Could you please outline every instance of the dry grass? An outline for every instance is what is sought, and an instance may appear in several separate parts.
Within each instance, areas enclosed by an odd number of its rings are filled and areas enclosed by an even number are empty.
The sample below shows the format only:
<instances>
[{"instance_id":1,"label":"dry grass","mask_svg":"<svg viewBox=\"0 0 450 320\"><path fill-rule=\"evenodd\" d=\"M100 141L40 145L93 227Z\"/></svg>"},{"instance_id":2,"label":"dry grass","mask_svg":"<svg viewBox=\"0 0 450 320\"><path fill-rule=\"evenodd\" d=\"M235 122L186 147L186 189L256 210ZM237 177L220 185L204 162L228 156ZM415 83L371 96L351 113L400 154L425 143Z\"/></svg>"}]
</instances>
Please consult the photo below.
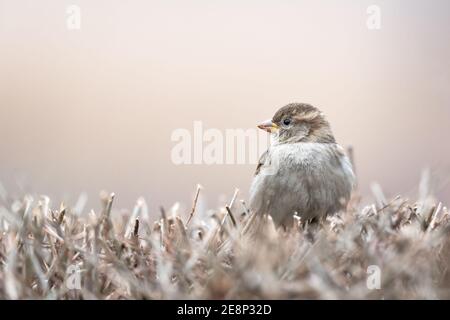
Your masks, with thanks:
<instances>
[{"instance_id":1,"label":"dry grass","mask_svg":"<svg viewBox=\"0 0 450 320\"><path fill-rule=\"evenodd\" d=\"M49 208L49 198L26 196L21 200L4 197L0 209L0 299L179 299L183 298L206 299L256 298L275 299L345 299L450 298L450 278L447 268L450 257L449 245L450 217L449 211L427 194L426 187L422 186L420 199L415 203L398 197L387 203L376 187L376 204L363 206L355 196L347 211L314 225L296 219L290 230L276 230L270 218L259 218L249 213L236 192L229 205L216 211L210 218L202 219L195 211L195 199L192 211L181 215L176 210L166 213L163 209L155 222L150 219L144 202L141 198L130 215L112 214L114 195L103 194L103 208L101 212L80 213L77 207ZM369 290L366 285L368 265L377 265L381 272L381 290ZM69 289L72 277L66 272L75 268L80 269L81 289Z\"/></svg>"}]
</instances>

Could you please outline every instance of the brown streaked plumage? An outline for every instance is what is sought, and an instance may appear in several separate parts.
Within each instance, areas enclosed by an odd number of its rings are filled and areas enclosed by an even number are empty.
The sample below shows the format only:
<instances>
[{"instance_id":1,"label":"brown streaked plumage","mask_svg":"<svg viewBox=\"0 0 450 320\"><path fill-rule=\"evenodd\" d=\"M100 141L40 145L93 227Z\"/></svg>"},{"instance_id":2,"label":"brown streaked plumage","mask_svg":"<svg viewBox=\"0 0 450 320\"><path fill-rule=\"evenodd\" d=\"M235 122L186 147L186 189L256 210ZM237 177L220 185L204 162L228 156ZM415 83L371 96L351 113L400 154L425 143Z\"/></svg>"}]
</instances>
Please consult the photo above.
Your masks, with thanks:
<instances>
[{"instance_id":1,"label":"brown streaked plumage","mask_svg":"<svg viewBox=\"0 0 450 320\"><path fill-rule=\"evenodd\" d=\"M272 119L262 123L258 127L271 133L273 142L269 149L263 154L257 167L250 191L250 207L259 214L270 214L277 225L289 225L293 215L297 214L305 220L324 217L329 214L335 213L344 207L349 199L354 182L354 176L351 164L342 148L336 142L328 122L320 111L312 105L301 103L292 103L283 107L276 112Z\"/></svg>"}]
</instances>

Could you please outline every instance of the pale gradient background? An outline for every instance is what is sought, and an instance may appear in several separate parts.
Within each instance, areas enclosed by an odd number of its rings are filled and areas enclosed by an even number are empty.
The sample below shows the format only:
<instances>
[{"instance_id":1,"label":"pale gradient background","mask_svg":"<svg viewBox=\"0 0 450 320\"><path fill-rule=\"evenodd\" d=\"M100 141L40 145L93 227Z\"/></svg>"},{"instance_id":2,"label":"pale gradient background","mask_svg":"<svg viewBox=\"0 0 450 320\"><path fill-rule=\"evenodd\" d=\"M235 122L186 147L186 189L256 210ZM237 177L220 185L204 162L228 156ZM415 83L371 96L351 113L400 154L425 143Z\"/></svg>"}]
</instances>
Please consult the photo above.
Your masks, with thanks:
<instances>
[{"instance_id":1,"label":"pale gradient background","mask_svg":"<svg viewBox=\"0 0 450 320\"><path fill-rule=\"evenodd\" d=\"M222 1L190 0L114 1L0 0L0 180L8 190L18 190L17 181L29 189L61 199L75 199L83 190L88 193L93 205L98 207L97 196L101 189L117 192L118 207L130 207L138 196L144 196L153 210L160 204L168 207L177 200L189 204L197 182L205 187L204 206L213 207L224 202L222 195L231 196L234 186L247 191L254 169L253 165L174 166L170 159L170 133L177 128L192 128L193 120L203 120L205 128L253 128L258 121L268 118L282 105L295 101L313 103L327 114L339 143L355 147L358 176L362 191L368 195L370 182L378 181L390 197L400 193L414 196L422 168L429 166L440 179L437 192L441 199L450 202L450 186L444 182L450 175L450 0L419 1L402 0L390 1ZM81 31L67 31L65 7L70 4L80 5L82 12ZM380 5L382 12L382 30L372 32L366 28L366 9L371 4Z\"/></svg>"}]
</instances>

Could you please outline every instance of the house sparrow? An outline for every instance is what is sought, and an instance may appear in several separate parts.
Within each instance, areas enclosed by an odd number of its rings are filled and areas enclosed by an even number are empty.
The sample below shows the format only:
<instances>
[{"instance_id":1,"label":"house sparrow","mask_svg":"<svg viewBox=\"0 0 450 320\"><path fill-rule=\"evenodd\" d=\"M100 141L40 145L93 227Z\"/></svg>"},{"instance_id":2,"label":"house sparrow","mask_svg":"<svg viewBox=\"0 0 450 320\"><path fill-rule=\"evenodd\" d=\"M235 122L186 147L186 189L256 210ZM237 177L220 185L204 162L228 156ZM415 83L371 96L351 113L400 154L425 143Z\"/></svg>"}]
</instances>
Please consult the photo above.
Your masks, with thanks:
<instances>
[{"instance_id":1,"label":"house sparrow","mask_svg":"<svg viewBox=\"0 0 450 320\"><path fill-rule=\"evenodd\" d=\"M258 127L271 133L272 142L270 147L260 158L250 190L250 208L258 214L269 214L277 225L287 226L292 224L293 215L297 214L303 222L313 219L318 219L337 212L345 207L350 197L355 178L350 160L345 154L344 149L336 142L328 122L320 111L311 105L302 103L292 103L283 107L276 112L272 119L261 123Z\"/></svg>"}]
</instances>

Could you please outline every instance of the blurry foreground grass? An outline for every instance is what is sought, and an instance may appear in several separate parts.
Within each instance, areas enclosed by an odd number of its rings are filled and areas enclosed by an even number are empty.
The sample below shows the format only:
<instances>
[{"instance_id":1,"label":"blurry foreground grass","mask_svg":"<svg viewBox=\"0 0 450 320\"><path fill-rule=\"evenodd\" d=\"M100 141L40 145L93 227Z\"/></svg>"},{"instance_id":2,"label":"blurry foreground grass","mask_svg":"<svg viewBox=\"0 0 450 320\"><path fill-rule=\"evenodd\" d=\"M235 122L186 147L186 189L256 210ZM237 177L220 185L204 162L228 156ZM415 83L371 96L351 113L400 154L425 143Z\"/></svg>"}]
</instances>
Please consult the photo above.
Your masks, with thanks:
<instances>
[{"instance_id":1,"label":"blurry foreground grass","mask_svg":"<svg viewBox=\"0 0 450 320\"><path fill-rule=\"evenodd\" d=\"M103 208L100 212L79 212L80 208L61 205L53 208L49 198L26 196L21 199L2 198L0 208L0 299L7 299L211 299L263 298L268 299L345 299L450 298L450 275L448 269L450 261L450 215L448 210L427 193L425 186L419 199L414 202L398 197L387 202L380 192L374 204L362 204L355 195L348 210L312 226L296 218L292 228L285 230L275 228L270 218L251 215L235 193L228 206L217 210L211 217L201 218L195 213L196 200L190 212L181 214L175 209L167 213L163 210L151 219L141 198L129 215L113 214L114 194L104 194L102 198ZM380 272L380 289L374 289L378 282L371 277L373 270Z\"/></svg>"}]
</instances>

